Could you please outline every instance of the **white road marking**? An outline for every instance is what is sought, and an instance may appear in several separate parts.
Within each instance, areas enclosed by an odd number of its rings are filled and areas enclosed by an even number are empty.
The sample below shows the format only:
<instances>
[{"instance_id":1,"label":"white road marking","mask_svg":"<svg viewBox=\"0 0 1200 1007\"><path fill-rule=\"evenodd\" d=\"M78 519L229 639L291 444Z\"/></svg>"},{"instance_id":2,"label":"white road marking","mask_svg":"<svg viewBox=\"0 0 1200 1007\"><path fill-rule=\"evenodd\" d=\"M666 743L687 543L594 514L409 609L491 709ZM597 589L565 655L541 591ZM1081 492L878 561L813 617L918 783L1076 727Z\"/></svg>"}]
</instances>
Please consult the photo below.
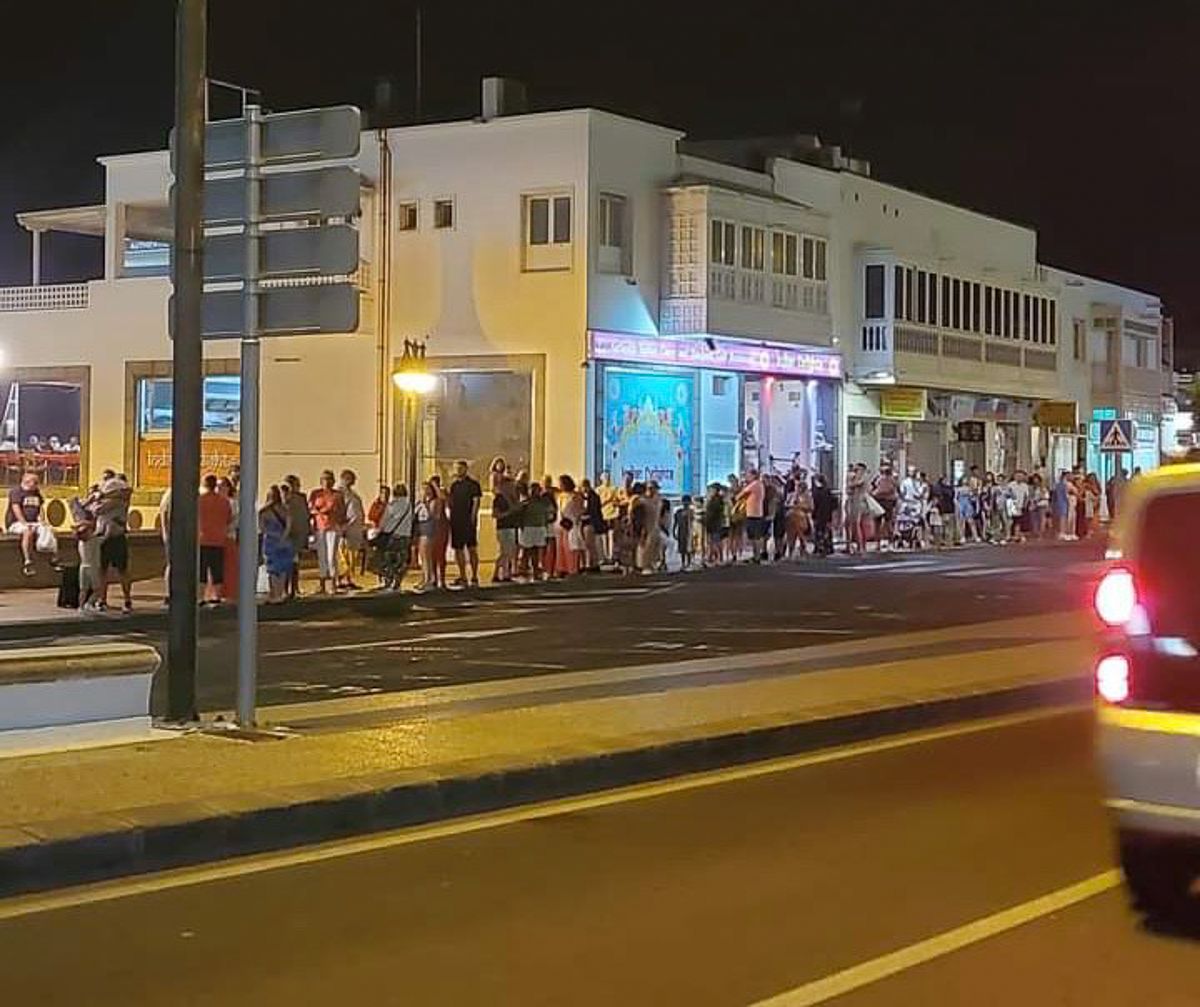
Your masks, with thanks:
<instances>
[{"instance_id":1,"label":"white road marking","mask_svg":"<svg viewBox=\"0 0 1200 1007\"><path fill-rule=\"evenodd\" d=\"M472 660L463 660L463 664L491 667L507 667L527 669L550 670L564 670L568 667L563 664L528 661L484 660Z\"/></svg>"},{"instance_id":2,"label":"white road marking","mask_svg":"<svg viewBox=\"0 0 1200 1007\"><path fill-rule=\"evenodd\" d=\"M833 628L773 627L721 627L703 626L700 631L702 635L713 633L736 634L777 634L788 633L806 635L850 635L856 630ZM624 628L638 632L661 633L697 632L696 626L656 626L650 627L628 626Z\"/></svg>"},{"instance_id":3,"label":"white road marking","mask_svg":"<svg viewBox=\"0 0 1200 1007\"><path fill-rule=\"evenodd\" d=\"M926 743L1054 718L1086 709L1087 705L1070 705L1032 711L910 733L769 761L733 767L548 802L527 805L496 812L275 853L239 858L209 865L179 869L0 901L0 921L246 876L276 870L298 867L402 846L472 834L506 826L701 789L911 747Z\"/></svg>"},{"instance_id":4,"label":"white road marking","mask_svg":"<svg viewBox=\"0 0 1200 1007\"><path fill-rule=\"evenodd\" d=\"M423 634L415 637L371 641L267 652L259 655L264 658L307 655L312 654L383 648L436 641L461 639L465 640L478 639L529 631L533 627L505 627L492 629L470 630Z\"/></svg>"},{"instance_id":5,"label":"white road marking","mask_svg":"<svg viewBox=\"0 0 1200 1007\"><path fill-rule=\"evenodd\" d=\"M992 567L977 569L966 569L947 573L947 577L958 578L964 578L986 576L996 576L1029 572L1040 568L1029 566L1016 566L1014 567Z\"/></svg>"},{"instance_id":6,"label":"white road marking","mask_svg":"<svg viewBox=\"0 0 1200 1007\"><path fill-rule=\"evenodd\" d=\"M751 1007L812 1007L995 936L1092 898L1121 884L1120 870L1111 869L1071 885L895 951L867 961L759 1002Z\"/></svg>"}]
</instances>

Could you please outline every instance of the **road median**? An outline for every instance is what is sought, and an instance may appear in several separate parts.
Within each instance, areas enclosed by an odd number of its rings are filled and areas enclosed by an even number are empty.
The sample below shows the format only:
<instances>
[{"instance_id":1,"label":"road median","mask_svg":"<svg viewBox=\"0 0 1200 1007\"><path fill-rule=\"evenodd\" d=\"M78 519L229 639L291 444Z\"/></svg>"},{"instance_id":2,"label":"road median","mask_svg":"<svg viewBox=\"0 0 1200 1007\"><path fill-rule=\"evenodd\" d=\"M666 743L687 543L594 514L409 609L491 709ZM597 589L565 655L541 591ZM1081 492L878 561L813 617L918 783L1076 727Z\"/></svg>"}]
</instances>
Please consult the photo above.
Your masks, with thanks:
<instances>
[{"instance_id":1,"label":"road median","mask_svg":"<svg viewBox=\"0 0 1200 1007\"><path fill-rule=\"evenodd\" d=\"M776 654L730 658L723 668L702 661L648 668L582 672L579 679L499 688L495 682L405 694L403 705L381 696L382 715L361 700L333 723L311 704L277 714L293 728L288 740L237 741L200 733L163 743L0 760L0 786L9 798L0 817L0 891L12 894L317 842L365 832L396 828L760 760L962 720L1087 701L1090 693L1081 646L1067 621L1047 619L1007 627L1012 644L938 653L939 633L876 640L873 650L857 642ZM971 626L941 632L941 645L968 642ZM995 639L997 623L975 633Z\"/></svg>"}]
</instances>

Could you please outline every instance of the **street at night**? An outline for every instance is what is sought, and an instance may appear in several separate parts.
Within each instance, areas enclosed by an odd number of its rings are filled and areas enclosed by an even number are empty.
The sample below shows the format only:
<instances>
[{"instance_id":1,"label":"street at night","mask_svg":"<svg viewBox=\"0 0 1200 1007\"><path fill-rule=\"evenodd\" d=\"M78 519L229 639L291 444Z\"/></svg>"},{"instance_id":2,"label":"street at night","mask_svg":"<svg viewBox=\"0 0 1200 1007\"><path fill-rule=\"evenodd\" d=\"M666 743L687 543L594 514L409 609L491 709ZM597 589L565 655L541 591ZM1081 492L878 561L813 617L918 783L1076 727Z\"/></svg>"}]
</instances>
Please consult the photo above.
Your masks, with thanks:
<instances>
[{"instance_id":1,"label":"street at night","mask_svg":"<svg viewBox=\"0 0 1200 1007\"><path fill-rule=\"evenodd\" d=\"M1084 603L1101 565L1101 543L1047 548L975 548L936 554L847 557L759 568L748 566L646 578L601 575L568 583L448 593L397 600L394 615L356 614L352 603L323 615L321 605L308 606L298 618L262 624L259 701L265 705L592 668L601 668L787 648L1076 609ZM231 619L205 623L201 644L200 696L202 709L215 712L232 706L236 664L236 625ZM161 646L161 635L145 637Z\"/></svg>"},{"instance_id":2,"label":"street at night","mask_svg":"<svg viewBox=\"0 0 1200 1007\"><path fill-rule=\"evenodd\" d=\"M142 1003L167 986L178 1003L348 1002L542 1004L752 1004L781 994L778 1005L825 1003L805 992L831 975L910 948L895 974L866 973L875 980L829 993L836 1004L1183 1004L1191 1002L1197 977L1196 948L1188 938L1148 932L1129 909L1115 879L1110 838L1093 765L1089 714L1043 712L999 724L951 728L924 741L919 735L647 788L420 830L202 871L115 885L40 901L0 903L0 928L9 994L31 999L48 970L63 977L38 1003ZM981 942L924 959L925 941L1090 880L1093 894L1072 907L1032 907L1018 920L986 929Z\"/></svg>"},{"instance_id":3,"label":"street at night","mask_svg":"<svg viewBox=\"0 0 1200 1007\"><path fill-rule=\"evenodd\" d=\"M966 2L702 5L240 0L9 5L0 92L0 1007L395 1005L399 1007L1188 1007L1200 1001L1200 299L1190 248L1200 148L1179 111L1194 92L1200 9L1093 4L1083 12Z\"/></svg>"}]
</instances>

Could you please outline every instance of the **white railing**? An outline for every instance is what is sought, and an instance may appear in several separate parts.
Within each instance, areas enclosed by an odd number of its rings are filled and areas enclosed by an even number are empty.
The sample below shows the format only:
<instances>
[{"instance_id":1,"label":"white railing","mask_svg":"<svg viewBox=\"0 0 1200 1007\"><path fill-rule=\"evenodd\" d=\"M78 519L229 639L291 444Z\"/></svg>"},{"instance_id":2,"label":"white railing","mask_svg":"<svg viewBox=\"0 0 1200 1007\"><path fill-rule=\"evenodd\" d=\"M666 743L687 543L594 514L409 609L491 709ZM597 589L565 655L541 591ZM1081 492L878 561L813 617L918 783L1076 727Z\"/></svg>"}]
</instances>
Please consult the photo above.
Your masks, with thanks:
<instances>
[{"instance_id":1,"label":"white railing","mask_svg":"<svg viewBox=\"0 0 1200 1007\"><path fill-rule=\"evenodd\" d=\"M81 309L89 307L89 285L84 283L14 287L0 287L0 312L24 312Z\"/></svg>"}]
</instances>

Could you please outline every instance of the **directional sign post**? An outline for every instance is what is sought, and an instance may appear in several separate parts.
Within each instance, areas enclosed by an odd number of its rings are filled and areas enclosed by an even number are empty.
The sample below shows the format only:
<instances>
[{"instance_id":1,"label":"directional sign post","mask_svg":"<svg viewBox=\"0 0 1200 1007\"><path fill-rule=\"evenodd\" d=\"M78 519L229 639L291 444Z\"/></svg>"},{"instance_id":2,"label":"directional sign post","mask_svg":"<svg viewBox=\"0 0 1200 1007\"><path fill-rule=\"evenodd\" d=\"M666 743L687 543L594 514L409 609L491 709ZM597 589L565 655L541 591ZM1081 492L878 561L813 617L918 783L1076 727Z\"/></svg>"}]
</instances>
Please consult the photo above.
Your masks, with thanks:
<instances>
[{"instance_id":1,"label":"directional sign post","mask_svg":"<svg viewBox=\"0 0 1200 1007\"><path fill-rule=\"evenodd\" d=\"M1100 448L1101 452L1124 453L1133 451L1135 435L1133 421L1129 419L1100 420Z\"/></svg>"},{"instance_id":2,"label":"directional sign post","mask_svg":"<svg viewBox=\"0 0 1200 1007\"><path fill-rule=\"evenodd\" d=\"M205 168L222 176L206 180L204 198L204 290L201 307L202 338L241 340L241 376L238 619L239 629L237 719L242 728L255 725L257 665L258 483L261 337L355 332L359 319L359 290L351 276L359 267L359 234L352 221L360 211L360 173L345 165L321 166L318 162L355 157L360 149L361 117L358 109L349 106L265 115L257 105L247 105L244 118L209 124L205 132Z\"/></svg>"}]
</instances>

